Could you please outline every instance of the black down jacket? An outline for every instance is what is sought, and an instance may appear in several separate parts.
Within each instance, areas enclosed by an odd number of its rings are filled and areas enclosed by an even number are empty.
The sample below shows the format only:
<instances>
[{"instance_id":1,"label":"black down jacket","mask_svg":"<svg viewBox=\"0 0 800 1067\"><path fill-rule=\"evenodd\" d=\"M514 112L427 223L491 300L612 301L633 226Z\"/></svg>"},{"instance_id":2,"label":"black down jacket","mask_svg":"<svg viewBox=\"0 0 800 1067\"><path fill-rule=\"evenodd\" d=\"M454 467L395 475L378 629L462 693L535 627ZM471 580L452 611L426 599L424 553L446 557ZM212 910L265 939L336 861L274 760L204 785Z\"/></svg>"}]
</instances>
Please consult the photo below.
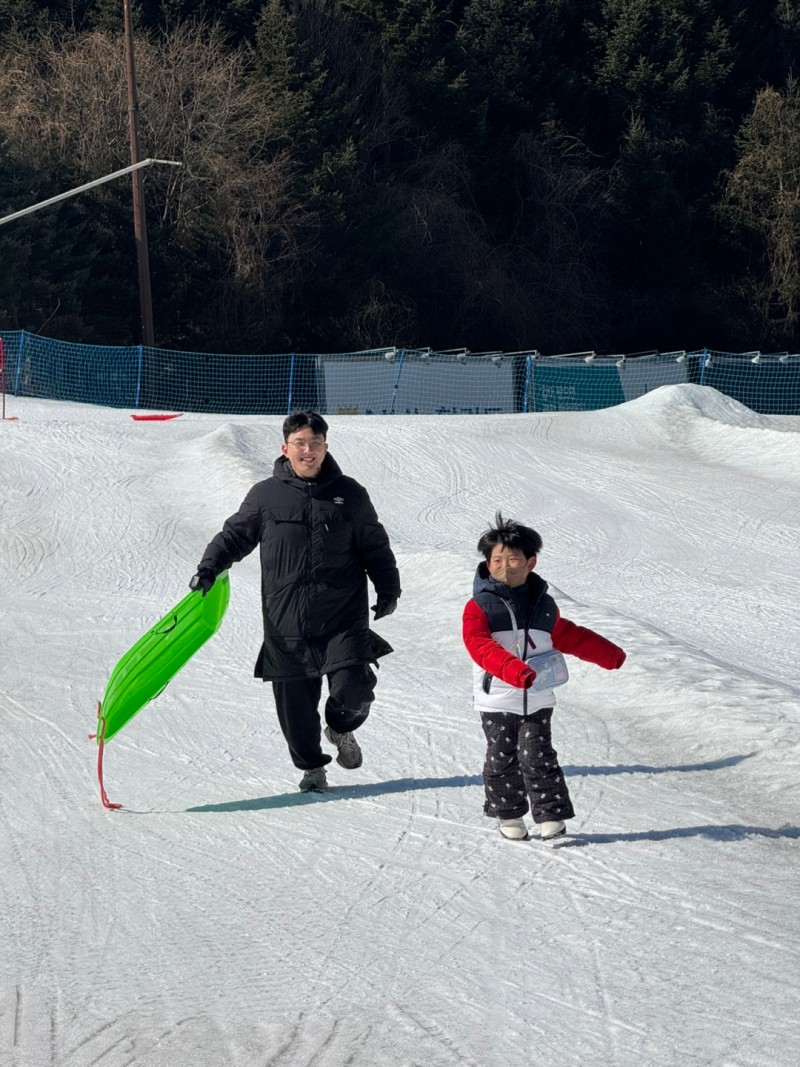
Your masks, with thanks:
<instances>
[{"instance_id":1,"label":"black down jacket","mask_svg":"<svg viewBox=\"0 0 800 1067\"><path fill-rule=\"evenodd\" d=\"M226 520L222 530L210 542L199 566L211 568L218 574L260 546L264 640L255 668L255 675L265 680L321 676L344 666L373 661L393 651L390 645L369 628L367 575L379 596L400 596L399 572L387 535L363 486L343 474L332 456L327 453L316 481L298 478L285 456L276 461L272 477L253 485L237 513Z\"/></svg>"}]
</instances>

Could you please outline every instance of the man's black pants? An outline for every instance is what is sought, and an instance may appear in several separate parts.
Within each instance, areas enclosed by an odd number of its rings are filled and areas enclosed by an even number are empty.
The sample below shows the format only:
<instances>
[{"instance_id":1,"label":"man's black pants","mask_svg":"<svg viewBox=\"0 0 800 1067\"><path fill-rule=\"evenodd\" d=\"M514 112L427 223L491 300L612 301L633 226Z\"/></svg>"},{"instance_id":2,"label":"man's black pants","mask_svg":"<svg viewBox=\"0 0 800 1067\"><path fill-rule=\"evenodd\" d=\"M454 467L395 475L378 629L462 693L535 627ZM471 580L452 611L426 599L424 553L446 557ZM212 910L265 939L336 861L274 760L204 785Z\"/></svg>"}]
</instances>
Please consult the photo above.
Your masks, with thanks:
<instances>
[{"instance_id":1,"label":"man's black pants","mask_svg":"<svg viewBox=\"0 0 800 1067\"><path fill-rule=\"evenodd\" d=\"M272 684L280 726L289 748L290 757L297 768L307 770L326 765L333 757L322 752L321 743L322 725L319 710L322 688L322 677L311 677L283 680L274 680ZM352 732L362 725L368 716L373 701L376 676L369 664L358 664L342 668L327 675L329 694L325 706L325 723L338 733Z\"/></svg>"}]
</instances>

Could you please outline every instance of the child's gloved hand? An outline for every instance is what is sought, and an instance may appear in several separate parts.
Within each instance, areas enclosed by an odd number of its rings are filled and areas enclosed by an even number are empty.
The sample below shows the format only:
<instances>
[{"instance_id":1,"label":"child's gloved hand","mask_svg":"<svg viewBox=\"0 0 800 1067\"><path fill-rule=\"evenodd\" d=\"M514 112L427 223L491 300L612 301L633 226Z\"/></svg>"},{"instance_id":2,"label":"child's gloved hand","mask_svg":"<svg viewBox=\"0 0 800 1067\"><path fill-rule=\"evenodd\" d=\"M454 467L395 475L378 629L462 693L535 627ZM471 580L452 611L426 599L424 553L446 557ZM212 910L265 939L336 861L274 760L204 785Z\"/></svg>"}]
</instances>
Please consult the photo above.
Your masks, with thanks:
<instances>
[{"instance_id":1,"label":"child's gloved hand","mask_svg":"<svg viewBox=\"0 0 800 1067\"><path fill-rule=\"evenodd\" d=\"M507 683L517 688L528 689L532 686L537 674L528 664L523 661L519 661L516 663L512 664L512 670L507 673L503 672L504 679Z\"/></svg>"}]
</instances>

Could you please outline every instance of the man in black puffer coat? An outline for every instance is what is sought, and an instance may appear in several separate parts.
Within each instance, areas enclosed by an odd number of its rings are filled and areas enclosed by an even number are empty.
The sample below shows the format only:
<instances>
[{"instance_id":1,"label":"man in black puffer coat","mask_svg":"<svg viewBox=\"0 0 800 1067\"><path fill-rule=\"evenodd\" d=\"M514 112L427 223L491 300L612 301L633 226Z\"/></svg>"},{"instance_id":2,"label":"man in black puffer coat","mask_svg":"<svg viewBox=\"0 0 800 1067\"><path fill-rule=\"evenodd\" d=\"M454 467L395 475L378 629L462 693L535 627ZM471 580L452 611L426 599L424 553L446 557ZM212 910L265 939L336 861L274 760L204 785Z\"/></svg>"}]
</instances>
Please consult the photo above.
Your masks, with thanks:
<instances>
[{"instance_id":1,"label":"man in black puffer coat","mask_svg":"<svg viewBox=\"0 0 800 1067\"><path fill-rule=\"evenodd\" d=\"M260 545L264 639L255 668L255 676L272 682L279 721L294 765L306 772L299 788L320 791L327 787L325 767L332 757L322 753L320 707L323 675L328 679L329 695L325 705L326 737L338 750L337 763L350 769L361 765L361 750L352 733L367 719L377 679L370 665L393 650L385 640L369 629L367 576L376 590L375 620L393 613L401 591L397 566L387 535L363 486L343 474L327 448L327 423L317 412L303 411L289 415L283 425L284 445L271 477L252 486L236 515L231 516L207 547L190 586L206 593L218 575Z\"/></svg>"}]
</instances>

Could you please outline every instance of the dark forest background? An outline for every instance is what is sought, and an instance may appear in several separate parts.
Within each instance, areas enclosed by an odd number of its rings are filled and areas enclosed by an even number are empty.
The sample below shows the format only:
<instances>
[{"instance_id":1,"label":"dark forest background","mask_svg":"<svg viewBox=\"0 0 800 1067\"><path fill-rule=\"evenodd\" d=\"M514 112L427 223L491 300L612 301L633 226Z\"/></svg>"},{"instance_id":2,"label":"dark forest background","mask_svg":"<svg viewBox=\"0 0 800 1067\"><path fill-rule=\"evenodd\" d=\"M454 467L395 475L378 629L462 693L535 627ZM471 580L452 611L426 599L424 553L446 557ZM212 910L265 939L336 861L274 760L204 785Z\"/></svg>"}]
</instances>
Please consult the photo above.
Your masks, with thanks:
<instances>
[{"instance_id":1,"label":"dark forest background","mask_svg":"<svg viewBox=\"0 0 800 1067\"><path fill-rule=\"evenodd\" d=\"M142 157L179 160L184 167L144 169L156 340L161 347L224 352L341 351L395 344L438 348L632 351L698 347L797 351L800 346L800 93L794 74L800 41L799 0L234 0L133 0ZM0 0L0 217L130 165L122 0ZM0 327L101 344L129 344L141 340L130 178L125 177L0 227Z\"/></svg>"}]
</instances>

